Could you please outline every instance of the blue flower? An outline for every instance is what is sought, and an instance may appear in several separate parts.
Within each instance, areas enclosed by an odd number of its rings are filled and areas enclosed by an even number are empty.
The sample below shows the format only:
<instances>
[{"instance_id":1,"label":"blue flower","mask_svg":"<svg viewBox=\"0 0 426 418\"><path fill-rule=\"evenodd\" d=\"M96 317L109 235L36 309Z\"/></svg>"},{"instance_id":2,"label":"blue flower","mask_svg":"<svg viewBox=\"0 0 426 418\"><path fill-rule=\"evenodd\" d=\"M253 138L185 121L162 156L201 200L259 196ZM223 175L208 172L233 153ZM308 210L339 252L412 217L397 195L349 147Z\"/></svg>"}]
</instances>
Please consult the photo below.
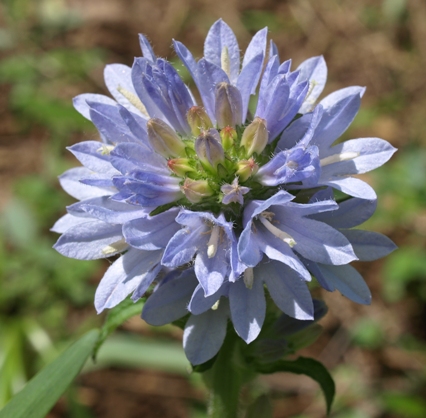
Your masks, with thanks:
<instances>
[{"instance_id":1,"label":"blue flower","mask_svg":"<svg viewBox=\"0 0 426 418\"><path fill-rule=\"evenodd\" d=\"M293 319L309 324L318 317L318 303L313 303L307 284L313 275L327 291L337 290L357 303L370 303L370 293L363 279L349 263L354 260L370 260L386 255L396 247L381 234L354 229L374 213L376 196L372 188L353 176L375 169L387 161L395 150L388 142L377 138L361 138L334 144L356 116L364 89L356 86L334 92L317 102L326 82L327 70L323 57L309 58L292 72L290 60L280 63L275 44L271 40L267 54L267 28L254 35L241 61L237 40L229 26L219 19L210 29L204 45L204 57L196 61L184 45L174 40L175 51L189 71L201 97L198 103L173 66L164 59L156 57L147 39L140 35L143 57L136 58L131 69L118 63L107 66L104 74L107 87L114 99L101 95L83 94L75 98L74 105L99 131L101 142L86 141L68 148L84 167L70 169L60 177L61 187L78 200L52 228L62 235L54 246L62 255L80 259L116 257L99 284L95 297L95 306L98 312L114 307L131 294L134 302L151 290L141 316L152 325L161 325L185 317L184 346L188 359L194 364L200 364L215 356L223 343L230 319L236 333L248 344L258 339L267 322L266 316L278 311ZM333 188L353 197L336 203ZM249 112L250 95L258 94L257 105ZM266 289L276 307L267 310ZM282 341L279 350L285 350Z\"/></svg>"}]
</instances>

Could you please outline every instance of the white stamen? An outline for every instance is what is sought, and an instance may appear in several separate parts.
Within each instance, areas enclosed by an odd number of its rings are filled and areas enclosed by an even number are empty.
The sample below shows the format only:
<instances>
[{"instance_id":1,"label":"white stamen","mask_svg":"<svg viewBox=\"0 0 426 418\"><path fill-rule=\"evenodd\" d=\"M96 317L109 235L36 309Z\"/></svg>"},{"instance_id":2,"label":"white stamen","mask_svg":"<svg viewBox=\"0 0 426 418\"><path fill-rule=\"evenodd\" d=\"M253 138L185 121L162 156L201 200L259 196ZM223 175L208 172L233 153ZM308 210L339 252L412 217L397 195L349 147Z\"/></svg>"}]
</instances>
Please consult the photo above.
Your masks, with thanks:
<instances>
[{"instance_id":1,"label":"white stamen","mask_svg":"<svg viewBox=\"0 0 426 418\"><path fill-rule=\"evenodd\" d=\"M220 226L216 225L214 226L213 226L209 241L208 241L207 245L208 247L207 252L208 258L212 258L216 255L219 238L220 232Z\"/></svg>"},{"instance_id":2,"label":"white stamen","mask_svg":"<svg viewBox=\"0 0 426 418\"><path fill-rule=\"evenodd\" d=\"M221 67L224 72L230 77L230 60L228 48L226 46L222 49L221 56Z\"/></svg>"},{"instance_id":3,"label":"white stamen","mask_svg":"<svg viewBox=\"0 0 426 418\"><path fill-rule=\"evenodd\" d=\"M324 158L320 160L320 163L321 167L338 162L344 161L351 160L361 155L357 152L343 152L343 153L332 155Z\"/></svg>"},{"instance_id":4,"label":"white stamen","mask_svg":"<svg viewBox=\"0 0 426 418\"><path fill-rule=\"evenodd\" d=\"M244 271L243 276L243 280L245 285L247 289L252 289L254 277L253 270L253 268L248 268Z\"/></svg>"},{"instance_id":5,"label":"white stamen","mask_svg":"<svg viewBox=\"0 0 426 418\"><path fill-rule=\"evenodd\" d=\"M138 97L136 95L129 91L125 89L121 86L120 85L117 87L117 91L121 94L134 106L143 114L148 117L149 117L149 115L145 107Z\"/></svg>"},{"instance_id":6,"label":"white stamen","mask_svg":"<svg viewBox=\"0 0 426 418\"><path fill-rule=\"evenodd\" d=\"M124 238L111 244L102 249L102 253L105 255L111 255L115 253L123 251L127 249L128 245L125 241Z\"/></svg>"},{"instance_id":7,"label":"white stamen","mask_svg":"<svg viewBox=\"0 0 426 418\"><path fill-rule=\"evenodd\" d=\"M111 151L113 151L115 147L115 146L112 145L102 144L100 148L96 151L101 153L101 155L110 155Z\"/></svg>"},{"instance_id":8,"label":"white stamen","mask_svg":"<svg viewBox=\"0 0 426 418\"><path fill-rule=\"evenodd\" d=\"M296 245L296 242L290 235L271 224L271 222L265 218L269 216L270 212L266 212L266 214L264 217L263 212L259 217L260 222L271 232L271 233L285 242L292 248Z\"/></svg>"},{"instance_id":9,"label":"white stamen","mask_svg":"<svg viewBox=\"0 0 426 418\"><path fill-rule=\"evenodd\" d=\"M216 310L218 309L220 300L221 299L217 300L213 306L210 308L215 311Z\"/></svg>"}]
</instances>

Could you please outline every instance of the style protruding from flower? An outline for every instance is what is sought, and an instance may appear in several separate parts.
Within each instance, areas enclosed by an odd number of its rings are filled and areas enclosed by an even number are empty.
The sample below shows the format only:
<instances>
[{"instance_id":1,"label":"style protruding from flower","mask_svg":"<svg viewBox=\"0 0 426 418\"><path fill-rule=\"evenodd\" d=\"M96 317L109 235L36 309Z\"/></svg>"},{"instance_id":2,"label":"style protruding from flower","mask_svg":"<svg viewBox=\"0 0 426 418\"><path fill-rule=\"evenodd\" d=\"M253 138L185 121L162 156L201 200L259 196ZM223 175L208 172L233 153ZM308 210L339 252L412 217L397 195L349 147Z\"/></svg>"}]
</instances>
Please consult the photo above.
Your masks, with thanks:
<instances>
[{"instance_id":1,"label":"style protruding from flower","mask_svg":"<svg viewBox=\"0 0 426 418\"><path fill-rule=\"evenodd\" d=\"M385 256L396 248L384 235L355 228L372 216L376 207L376 194L368 184L354 176L368 172L384 164L396 150L380 138L360 138L337 142L358 112L365 88L354 86L336 91L318 101L326 82L327 70L323 57L309 58L292 71L290 59L281 63L275 43L267 43L267 28L256 33L242 57L235 34L223 20L217 20L210 29L204 45L204 56L197 61L182 43L174 41L175 51L187 69L199 93L193 95L170 63L156 56L145 36L139 35L143 57L136 58L132 68L117 63L105 67L105 82L113 98L94 94L83 94L74 99L74 107L98 128L102 142L86 141L68 148L84 166L68 170L60 178L62 188L79 201L66 208L68 212L52 228L62 235L54 247L63 255L81 260L116 257L100 282L95 297L95 306L98 312L114 307L130 295L135 302L150 291L141 316L151 325L162 325L184 318L184 349L191 364L201 364L215 357L223 343L230 319L236 332L247 344L256 340L252 353L266 353L269 343L258 335L264 327L300 324L301 330L324 314L322 304L313 301L307 283L314 277L327 292L337 290L356 303L369 304L372 296L362 277L349 263L355 260L368 261ZM271 327L261 335L270 335Z\"/></svg>"}]
</instances>

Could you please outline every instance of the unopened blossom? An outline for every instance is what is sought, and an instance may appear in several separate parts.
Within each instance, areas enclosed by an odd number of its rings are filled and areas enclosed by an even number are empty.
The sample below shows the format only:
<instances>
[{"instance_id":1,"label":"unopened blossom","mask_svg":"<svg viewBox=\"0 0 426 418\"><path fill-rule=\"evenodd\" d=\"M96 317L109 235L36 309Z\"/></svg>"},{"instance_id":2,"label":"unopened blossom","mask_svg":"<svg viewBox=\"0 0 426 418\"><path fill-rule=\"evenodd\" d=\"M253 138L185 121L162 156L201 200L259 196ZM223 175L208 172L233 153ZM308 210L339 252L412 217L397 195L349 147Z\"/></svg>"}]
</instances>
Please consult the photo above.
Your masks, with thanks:
<instances>
[{"instance_id":1,"label":"unopened blossom","mask_svg":"<svg viewBox=\"0 0 426 418\"><path fill-rule=\"evenodd\" d=\"M281 324L280 339L258 340L268 313L282 311L286 324L312 324L324 310L312 298L307 284L313 277L328 291L338 290L354 302L368 304L371 295L362 277L349 263L354 260L370 260L387 255L396 247L389 239L377 233L353 229L372 216L376 206L376 194L370 186L354 176L375 169L387 161L396 149L380 138L361 138L335 143L348 127L358 111L364 88L355 86L339 90L319 100L326 81L327 69L323 57L309 58L292 71L292 60L280 61L277 48L271 40L268 45L266 28L256 33L242 56L234 33L223 20L217 20L209 30L204 46L204 56L197 61L181 42L173 41L175 52L187 68L199 94L193 94L169 61L155 55L151 46L143 34L139 37L143 57L136 57L132 68L119 64L108 65L103 76L113 98L92 94L77 95L73 106L98 128L101 141L85 141L68 148L83 166L66 171L60 178L61 186L77 200L52 229L62 235L54 246L62 255L80 259L115 258L100 282L94 299L97 312L114 307L130 295L134 302L150 292L141 316L152 325L162 325L185 317L184 349L191 364L202 364L217 354L224 340L229 319L237 335L248 344L254 342L252 353L284 353L287 337L293 335ZM349 198L336 201L334 190L344 193ZM267 293L277 308L267 310ZM257 94L256 105L249 109L250 97Z\"/></svg>"}]
</instances>

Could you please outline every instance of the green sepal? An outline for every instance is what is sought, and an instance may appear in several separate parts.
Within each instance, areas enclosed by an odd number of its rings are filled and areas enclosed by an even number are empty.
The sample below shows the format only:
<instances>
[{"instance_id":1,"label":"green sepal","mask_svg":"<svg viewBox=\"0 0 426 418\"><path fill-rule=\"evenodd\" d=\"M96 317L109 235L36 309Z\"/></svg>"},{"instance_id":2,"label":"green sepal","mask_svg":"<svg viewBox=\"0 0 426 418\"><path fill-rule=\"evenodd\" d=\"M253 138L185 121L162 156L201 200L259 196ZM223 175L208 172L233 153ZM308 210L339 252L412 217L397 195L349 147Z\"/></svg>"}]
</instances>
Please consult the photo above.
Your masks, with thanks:
<instances>
[{"instance_id":1,"label":"green sepal","mask_svg":"<svg viewBox=\"0 0 426 418\"><path fill-rule=\"evenodd\" d=\"M92 356L93 361L95 361L98 352L100 348L110 334L114 332L117 328L130 318L137 315L141 315L142 310L145 300L143 299L135 303L129 298L127 298L118 305L109 311L104 323L101 329L93 349Z\"/></svg>"},{"instance_id":2,"label":"green sepal","mask_svg":"<svg viewBox=\"0 0 426 418\"><path fill-rule=\"evenodd\" d=\"M256 370L260 373L265 374L271 374L277 372L288 372L298 374L303 374L310 377L319 384L323 392L325 398L327 410L327 415L329 415L334 397L335 393L335 384L330 374L323 364L311 358L300 357L293 361L287 360L280 360L273 363L263 364L257 364Z\"/></svg>"},{"instance_id":3,"label":"green sepal","mask_svg":"<svg viewBox=\"0 0 426 418\"><path fill-rule=\"evenodd\" d=\"M199 365L192 365L192 368L193 372L201 373L206 371L212 368L217 358L217 355L212 358L204 363L203 363Z\"/></svg>"}]
</instances>

